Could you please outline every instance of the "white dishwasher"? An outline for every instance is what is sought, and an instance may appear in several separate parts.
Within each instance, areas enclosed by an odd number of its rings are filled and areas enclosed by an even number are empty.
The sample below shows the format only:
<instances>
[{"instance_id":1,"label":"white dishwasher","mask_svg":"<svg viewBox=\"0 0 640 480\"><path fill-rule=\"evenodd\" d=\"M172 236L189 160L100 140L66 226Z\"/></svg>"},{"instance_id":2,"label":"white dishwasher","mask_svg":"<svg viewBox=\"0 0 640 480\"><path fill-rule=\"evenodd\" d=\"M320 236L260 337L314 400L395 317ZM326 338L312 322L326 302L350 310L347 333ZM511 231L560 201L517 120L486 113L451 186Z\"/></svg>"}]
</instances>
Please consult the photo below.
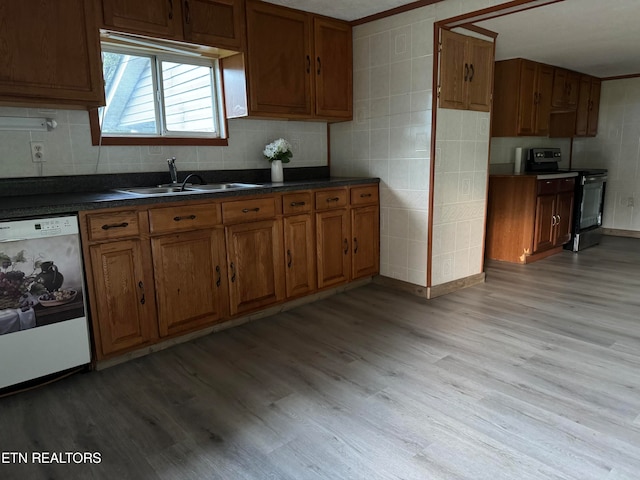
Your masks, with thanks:
<instances>
[{"instance_id":1,"label":"white dishwasher","mask_svg":"<svg viewBox=\"0 0 640 480\"><path fill-rule=\"evenodd\" d=\"M9 221L0 221L0 389L1 389L90 363L90 346L84 289L84 281L78 222L76 215Z\"/></svg>"}]
</instances>

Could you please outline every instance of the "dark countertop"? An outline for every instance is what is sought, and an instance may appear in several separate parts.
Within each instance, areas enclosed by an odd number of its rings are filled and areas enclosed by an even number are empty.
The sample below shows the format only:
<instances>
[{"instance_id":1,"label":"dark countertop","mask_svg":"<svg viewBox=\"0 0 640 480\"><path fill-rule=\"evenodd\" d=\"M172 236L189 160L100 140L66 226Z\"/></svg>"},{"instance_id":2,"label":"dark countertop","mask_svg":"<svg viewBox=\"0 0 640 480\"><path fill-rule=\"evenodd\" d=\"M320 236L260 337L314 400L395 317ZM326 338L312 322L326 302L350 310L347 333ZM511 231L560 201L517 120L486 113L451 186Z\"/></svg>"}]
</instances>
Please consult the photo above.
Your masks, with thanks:
<instances>
[{"instance_id":1,"label":"dark countertop","mask_svg":"<svg viewBox=\"0 0 640 480\"><path fill-rule=\"evenodd\" d=\"M336 187L379 182L379 178L343 177L318 177L314 174L328 173L328 168L314 169L300 173L291 172L289 176L285 175L285 182L275 184L263 181L265 175L260 170L258 175L251 175L245 171L232 178L230 171L220 176L217 172L196 172L209 183L230 182L259 183L261 187L219 190L214 192L200 193L187 192L173 195L157 196L144 196L115 192L111 188L137 186L149 186L166 182L166 173L107 175L64 177L51 177L28 179L12 179L0 180L0 220L58 214L76 213L82 211L107 208L157 204L190 200L198 200L224 198L308 189ZM287 169L301 171L306 169Z\"/></svg>"}]
</instances>

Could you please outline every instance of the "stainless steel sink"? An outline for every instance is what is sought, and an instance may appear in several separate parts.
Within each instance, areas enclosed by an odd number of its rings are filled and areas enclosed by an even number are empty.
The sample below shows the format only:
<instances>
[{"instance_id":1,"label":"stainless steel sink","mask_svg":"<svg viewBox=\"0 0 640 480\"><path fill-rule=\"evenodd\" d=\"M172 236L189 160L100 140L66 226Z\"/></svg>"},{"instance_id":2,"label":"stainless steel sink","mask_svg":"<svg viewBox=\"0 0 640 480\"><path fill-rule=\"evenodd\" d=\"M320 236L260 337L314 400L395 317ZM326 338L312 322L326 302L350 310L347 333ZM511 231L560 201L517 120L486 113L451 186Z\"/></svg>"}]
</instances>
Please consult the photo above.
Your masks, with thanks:
<instances>
[{"instance_id":1,"label":"stainless steel sink","mask_svg":"<svg viewBox=\"0 0 640 480\"><path fill-rule=\"evenodd\" d=\"M183 190L181 185L164 185L149 187L130 187L113 189L117 192L141 196L156 196L194 194L212 192L230 189L253 188L262 186L258 184L238 183L217 183L213 184L208 184L198 185L188 184Z\"/></svg>"}]
</instances>

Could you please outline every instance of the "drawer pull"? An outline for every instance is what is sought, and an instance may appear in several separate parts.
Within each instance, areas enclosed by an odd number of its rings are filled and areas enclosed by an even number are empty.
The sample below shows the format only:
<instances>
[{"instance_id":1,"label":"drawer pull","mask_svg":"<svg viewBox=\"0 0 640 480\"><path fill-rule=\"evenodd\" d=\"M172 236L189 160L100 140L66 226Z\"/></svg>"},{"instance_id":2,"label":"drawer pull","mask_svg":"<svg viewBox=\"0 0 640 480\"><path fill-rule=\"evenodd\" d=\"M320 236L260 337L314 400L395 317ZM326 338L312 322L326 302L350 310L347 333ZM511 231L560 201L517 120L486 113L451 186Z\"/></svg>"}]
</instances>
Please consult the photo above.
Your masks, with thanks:
<instances>
[{"instance_id":1,"label":"drawer pull","mask_svg":"<svg viewBox=\"0 0 640 480\"><path fill-rule=\"evenodd\" d=\"M173 220L177 222L184 220L194 220L196 219L196 215L192 214L193 215L185 216L175 216Z\"/></svg>"},{"instance_id":2,"label":"drawer pull","mask_svg":"<svg viewBox=\"0 0 640 480\"><path fill-rule=\"evenodd\" d=\"M355 236L353 240L354 242L354 254L357 254L358 250L358 242L356 237Z\"/></svg>"},{"instance_id":3,"label":"drawer pull","mask_svg":"<svg viewBox=\"0 0 640 480\"><path fill-rule=\"evenodd\" d=\"M345 246L344 250L344 254L347 255L349 250L349 246L348 241L345 237L344 242L344 246Z\"/></svg>"},{"instance_id":4,"label":"drawer pull","mask_svg":"<svg viewBox=\"0 0 640 480\"><path fill-rule=\"evenodd\" d=\"M258 207L250 209L248 209L246 208L241 211L246 214L246 213L253 212L259 212L260 208Z\"/></svg>"},{"instance_id":5,"label":"drawer pull","mask_svg":"<svg viewBox=\"0 0 640 480\"><path fill-rule=\"evenodd\" d=\"M217 266L216 265L215 270L217 274L216 286L219 287L221 284L221 271L220 266Z\"/></svg>"},{"instance_id":6,"label":"drawer pull","mask_svg":"<svg viewBox=\"0 0 640 480\"><path fill-rule=\"evenodd\" d=\"M552 226L556 226L557 224L557 222L556 215L553 215L552 218Z\"/></svg>"},{"instance_id":7,"label":"drawer pull","mask_svg":"<svg viewBox=\"0 0 640 480\"><path fill-rule=\"evenodd\" d=\"M142 295L140 301L140 302L143 306L146 302L145 296L144 285L142 281L139 281L138 286L141 291Z\"/></svg>"},{"instance_id":8,"label":"drawer pull","mask_svg":"<svg viewBox=\"0 0 640 480\"><path fill-rule=\"evenodd\" d=\"M360 193L360 198L367 198L372 196L372 194L370 193L362 193L361 195Z\"/></svg>"},{"instance_id":9,"label":"drawer pull","mask_svg":"<svg viewBox=\"0 0 640 480\"><path fill-rule=\"evenodd\" d=\"M338 197L329 197L331 198L327 198L326 201L327 203L336 202L340 200L340 198Z\"/></svg>"},{"instance_id":10,"label":"drawer pull","mask_svg":"<svg viewBox=\"0 0 640 480\"><path fill-rule=\"evenodd\" d=\"M230 264L230 268L232 272L231 281L233 283L235 282L236 274L234 263L233 262Z\"/></svg>"},{"instance_id":11,"label":"drawer pull","mask_svg":"<svg viewBox=\"0 0 640 480\"><path fill-rule=\"evenodd\" d=\"M101 227L104 230L108 230L114 228L125 228L130 224L127 222L123 222L119 224L106 224Z\"/></svg>"},{"instance_id":12,"label":"drawer pull","mask_svg":"<svg viewBox=\"0 0 640 480\"><path fill-rule=\"evenodd\" d=\"M287 250L287 256L288 260L287 265L288 268L291 268L292 264L292 260L291 251L289 250Z\"/></svg>"},{"instance_id":13,"label":"drawer pull","mask_svg":"<svg viewBox=\"0 0 640 480\"><path fill-rule=\"evenodd\" d=\"M302 206L306 205L306 202L304 201L301 201L297 202L291 202L290 205L292 207Z\"/></svg>"}]
</instances>

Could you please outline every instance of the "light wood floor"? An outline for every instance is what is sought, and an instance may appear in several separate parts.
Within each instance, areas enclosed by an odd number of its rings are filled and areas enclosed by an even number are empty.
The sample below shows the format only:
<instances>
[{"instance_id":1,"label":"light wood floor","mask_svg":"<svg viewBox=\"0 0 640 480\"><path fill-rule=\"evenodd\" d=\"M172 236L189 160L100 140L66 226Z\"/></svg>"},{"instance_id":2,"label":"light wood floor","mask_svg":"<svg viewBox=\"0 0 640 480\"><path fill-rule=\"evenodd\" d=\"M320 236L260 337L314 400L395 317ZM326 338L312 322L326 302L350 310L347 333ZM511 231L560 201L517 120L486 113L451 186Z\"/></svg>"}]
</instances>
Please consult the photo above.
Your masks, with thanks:
<instances>
[{"instance_id":1,"label":"light wood floor","mask_svg":"<svg viewBox=\"0 0 640 480\"><path fill-rule=\"evenodd\" d=\"M569 252L526 266L489 264L486 284L429 301L372 284L268 319L209 336L104 371L74 376L43 389L0 400L0 451L99 451L103 457L101 465L0 465L1 479L333 479L613 480L640 479L640 240L607 237L602 245L575 255Z\"/></svg>"}]
</instances>

